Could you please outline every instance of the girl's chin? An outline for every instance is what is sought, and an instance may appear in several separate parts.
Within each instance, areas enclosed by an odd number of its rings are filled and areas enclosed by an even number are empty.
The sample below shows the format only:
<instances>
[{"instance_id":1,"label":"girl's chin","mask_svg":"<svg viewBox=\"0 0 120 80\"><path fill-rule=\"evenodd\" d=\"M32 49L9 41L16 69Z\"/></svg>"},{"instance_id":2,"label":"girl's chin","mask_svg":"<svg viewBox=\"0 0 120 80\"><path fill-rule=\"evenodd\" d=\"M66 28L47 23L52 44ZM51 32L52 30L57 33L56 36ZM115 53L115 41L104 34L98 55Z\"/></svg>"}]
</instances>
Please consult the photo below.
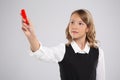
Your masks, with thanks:
<instances>
[{"instance_id":1,"label":"girl's chin","mask_svg":"<svg viewBox=\"0 0 120 80\"><path fill-rule=\"evenodd\" d=\"M81 39L79 37L73 37L73 40Z\"/></svg>"}]
</instances>

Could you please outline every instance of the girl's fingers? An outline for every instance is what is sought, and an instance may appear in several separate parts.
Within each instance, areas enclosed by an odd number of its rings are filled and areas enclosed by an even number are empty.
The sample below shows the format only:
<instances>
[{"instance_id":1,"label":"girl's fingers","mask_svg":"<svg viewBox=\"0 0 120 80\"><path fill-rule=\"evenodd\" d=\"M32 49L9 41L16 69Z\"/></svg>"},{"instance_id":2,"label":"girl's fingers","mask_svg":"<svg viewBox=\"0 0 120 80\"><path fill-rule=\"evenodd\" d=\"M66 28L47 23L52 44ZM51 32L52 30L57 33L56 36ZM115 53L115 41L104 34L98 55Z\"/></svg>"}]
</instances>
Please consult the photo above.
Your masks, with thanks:
<instances>
[{"instance_id":1,"label":"girl's fingers","mask_svg":"<svg viewBox=\"0 0 120 80\"><path fill-rule=\"evenodd\" d=\"M29 26L25 23L24 22L21 24L27 28L31 27Z\"/></svg>"},{"instance_id":2,"label":"girl's fingers","mask_svg":"<svg viewBox=\"0 0 120 80\"><path fill-rule=\"evenodd\" d=\"M28 17L27 19L30 26L33 26L31 21Z\"/></svg>"},{"instance_id":3,"label":"girl's fingers","mask_svg":"<svg viewBox=\"0 0 120 80\"><path fill-rule=\"evenodd\" d=\"M23 17L22 19L22 23L26 23L28 25L26 22L26 21ZM29 24L29 21L28 22Z\"/></svg>"},{"instance_id":4,"label":"girl's fingers","mask_svg":"<svg viewBox=\"0 0 120 80\"><path fill-rule=\"evenodd\" d=\"M22 29L24 32L28 30L27 29L23 27L22 28Z\"/></svg>"},{"instance_id":5,"label":"girl's fingers","mask_svg":"<svg viewBox=\"0 0 120 80\"><path fill-rule=\"evenodd\" d=\"M26 33L30 32L28 33L34 33L34 32L33 28L32 23L28 17L28 19L29 25L25 23L25 19L22 18L22 28L21 28L25 33L28 32Z\"/></svg>"},{"instance_id":6,"label":"girl's fingers","mask_svg":"<svg viewBox=\"0 0 120 80\"><path fill-rule=\"evenodd\" d=\"M31 25L31 22L29 18L27 18L28 21Z\"/></svg>"},{"instance_id":7,"label":"girl's fingers","mask_svg":"<svg viewBox=\"0 0 120 80\"><path fill-rule=\"evenodd\" d=\"M22 26L24 26L28 28L31 28L29 27L31 26L26 24L24 19L22 17Z\"/></svg>"},{"instance_id":8,"label":"girl's fingers","mask_svg":"<svg viewBox=\"0 0 120 80\"><path fill-rule=\"evenodd\" d=\"M30 26L25 23L22 24L23 26L26 30L31 32L32 30L31 26Z\"/></svg>"},{"instance_id":9,"label":"girl's fingers","mask_svg":"<svg viewBox=\"0 0 120 80\"><path fill-rule=\"evenodd\" d=\"M25 23L25 19L23 17L22 19L22 23Z\"/></svg>"}]
</instances>

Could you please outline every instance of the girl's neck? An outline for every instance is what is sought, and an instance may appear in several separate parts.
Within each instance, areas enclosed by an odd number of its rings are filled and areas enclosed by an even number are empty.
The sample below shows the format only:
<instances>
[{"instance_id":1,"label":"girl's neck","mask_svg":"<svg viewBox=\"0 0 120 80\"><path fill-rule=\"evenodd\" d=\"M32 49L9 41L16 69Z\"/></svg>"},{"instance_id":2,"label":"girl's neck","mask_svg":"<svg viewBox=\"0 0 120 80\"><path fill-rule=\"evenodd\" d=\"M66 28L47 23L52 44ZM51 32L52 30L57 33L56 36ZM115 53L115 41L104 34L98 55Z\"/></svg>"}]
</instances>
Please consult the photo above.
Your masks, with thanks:
<instances>
[{"instance_id":1,"label":"girl's neck","mask_svg":"<svg viewBox=\"0 0 120 80\"><path fill-rule=\"evenodd\" d=\"M82 51L84 49L86 44L86 40L84 39L74 39L74 40L77 44Z\"/></svg>"}]
</instances>

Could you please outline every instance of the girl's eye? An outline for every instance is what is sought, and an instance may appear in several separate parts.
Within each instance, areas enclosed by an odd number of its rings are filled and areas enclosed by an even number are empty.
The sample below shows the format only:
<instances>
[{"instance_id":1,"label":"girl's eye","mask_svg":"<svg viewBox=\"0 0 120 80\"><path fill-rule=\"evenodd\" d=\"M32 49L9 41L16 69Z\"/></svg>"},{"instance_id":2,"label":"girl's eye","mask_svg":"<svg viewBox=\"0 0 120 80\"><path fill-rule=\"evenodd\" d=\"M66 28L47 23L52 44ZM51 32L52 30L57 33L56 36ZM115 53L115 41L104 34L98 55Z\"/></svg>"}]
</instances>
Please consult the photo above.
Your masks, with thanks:
<instances>
[{"instance_id":1,"label":"girl's eye","mask_svg":"<svg viewBox=\"0 0 120 80\"><path fill-rule=\"evenodd\" d=\"M79 25L84 25L84 24L80 22Z\"/></svg>"},{"instance_id":2,"label":"girl's eye","mask_svg":"<svg viewBox=\"0 0 120 80\"><path fill-rule=\"evenodd\" d=\"M75 22L72 21L69 23L73 24Z\"/></svg>"}]
</instances>

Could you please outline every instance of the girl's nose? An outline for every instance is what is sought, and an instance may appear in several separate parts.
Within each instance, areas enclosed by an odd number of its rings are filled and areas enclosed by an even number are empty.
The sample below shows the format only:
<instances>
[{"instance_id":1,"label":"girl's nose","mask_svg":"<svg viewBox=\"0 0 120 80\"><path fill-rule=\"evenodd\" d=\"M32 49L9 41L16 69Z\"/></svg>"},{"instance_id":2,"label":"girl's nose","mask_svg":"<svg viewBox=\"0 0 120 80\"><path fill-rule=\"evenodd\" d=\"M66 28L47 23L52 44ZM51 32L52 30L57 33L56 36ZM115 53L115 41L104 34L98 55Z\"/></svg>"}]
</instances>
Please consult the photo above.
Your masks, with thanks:
<instances>
[{"instance_id":1,"label":"girl's nose","mask_svg":"<svg viewBox=\"0 0 120 80\"><path fill-rule=\"evenodd\" d=\"M77 28L78 24L77 26L77 23L74 23L72 26L75 28Z\"/></svg>"}]
</instances>

